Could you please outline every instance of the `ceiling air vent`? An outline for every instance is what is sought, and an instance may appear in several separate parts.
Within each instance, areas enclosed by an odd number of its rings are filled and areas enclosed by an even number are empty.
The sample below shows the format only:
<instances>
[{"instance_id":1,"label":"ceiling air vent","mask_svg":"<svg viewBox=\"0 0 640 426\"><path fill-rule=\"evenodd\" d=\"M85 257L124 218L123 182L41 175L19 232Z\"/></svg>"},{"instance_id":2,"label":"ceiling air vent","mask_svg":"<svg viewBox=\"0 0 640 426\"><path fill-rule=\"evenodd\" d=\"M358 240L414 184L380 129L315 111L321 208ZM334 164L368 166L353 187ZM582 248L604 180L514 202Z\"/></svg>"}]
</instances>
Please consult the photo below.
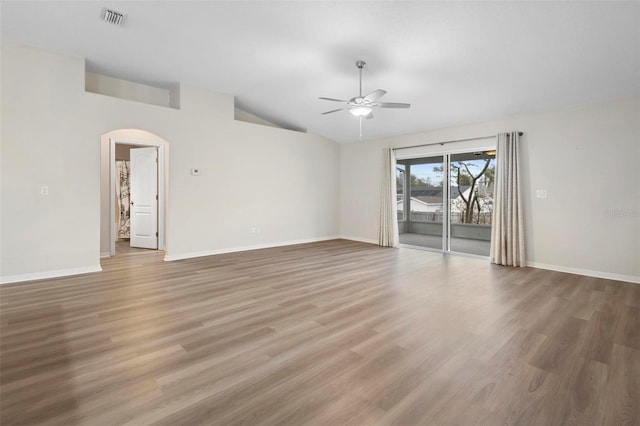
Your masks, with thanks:
<instances>
[{"instance_id":1,"label":"ceiling air vent","mask_svg":"<svg viewBox=\"0 0 640 426\"><path fill-rule=\"evenodd\" d=\"M124 18L124 14L113 10L107 9L105 9L103 15L103 20L108 23L118 26L123 22Z\"/></svg>"}]
</instances>

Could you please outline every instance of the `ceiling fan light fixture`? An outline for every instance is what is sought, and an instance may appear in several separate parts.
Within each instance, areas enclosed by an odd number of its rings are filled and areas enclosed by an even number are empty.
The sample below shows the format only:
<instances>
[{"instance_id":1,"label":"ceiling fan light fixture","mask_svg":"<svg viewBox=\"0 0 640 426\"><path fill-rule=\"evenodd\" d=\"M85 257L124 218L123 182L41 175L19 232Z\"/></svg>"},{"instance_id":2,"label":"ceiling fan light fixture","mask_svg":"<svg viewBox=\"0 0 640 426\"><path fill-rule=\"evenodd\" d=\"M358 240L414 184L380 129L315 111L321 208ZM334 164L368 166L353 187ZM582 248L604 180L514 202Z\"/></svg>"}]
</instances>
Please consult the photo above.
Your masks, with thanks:
<instances>
[{"instance_id":1,"label":"ceiling fan light fixture","mask_svg":"<svg viewBox=\"0 0 640 426\"><path fill-rule=\"evenodd\" d=\"M373 108L369 106L365 105L356 105L358 106L353 106L349 108L349 112L353 115L357 117L363 117L369 115L373 110Z\"/></svg>"}]
</instances>

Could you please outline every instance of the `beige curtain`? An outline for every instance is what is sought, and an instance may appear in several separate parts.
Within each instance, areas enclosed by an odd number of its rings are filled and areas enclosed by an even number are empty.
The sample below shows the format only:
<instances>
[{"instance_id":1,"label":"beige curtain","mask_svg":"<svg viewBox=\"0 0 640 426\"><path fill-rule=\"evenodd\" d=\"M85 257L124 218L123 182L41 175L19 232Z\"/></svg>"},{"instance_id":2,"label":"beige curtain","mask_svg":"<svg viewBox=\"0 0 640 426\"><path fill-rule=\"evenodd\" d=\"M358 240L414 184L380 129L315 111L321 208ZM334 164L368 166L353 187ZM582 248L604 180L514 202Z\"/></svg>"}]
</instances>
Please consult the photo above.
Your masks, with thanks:
<instances>
[{"instance_id":1,"label":"beige curtain","mask_svg":"<svg viewBox=\"0 0 640 426\"><path fill-rule=\"evenodd\" d=\"M397 217L397 206L395 178L396 162L394 150L385 147L384 152L382 176L382 186L380 212L380 222L379 245L385 247L397 247L399 239Z\"/></svg>"},{"instance_id":2,"label":"beige curtain","mask_svg":"<svg viewBox=\"0 0 640 426\"><path fill-rule=\"evenodd\" d=\"M491 262L496 264L525 267L525 249L523 215L521 199L521 185L519 159L519 136L518 132L498 134L497 141L495 188L492 230L490 253Z\"/></svg>"}]
</instances>

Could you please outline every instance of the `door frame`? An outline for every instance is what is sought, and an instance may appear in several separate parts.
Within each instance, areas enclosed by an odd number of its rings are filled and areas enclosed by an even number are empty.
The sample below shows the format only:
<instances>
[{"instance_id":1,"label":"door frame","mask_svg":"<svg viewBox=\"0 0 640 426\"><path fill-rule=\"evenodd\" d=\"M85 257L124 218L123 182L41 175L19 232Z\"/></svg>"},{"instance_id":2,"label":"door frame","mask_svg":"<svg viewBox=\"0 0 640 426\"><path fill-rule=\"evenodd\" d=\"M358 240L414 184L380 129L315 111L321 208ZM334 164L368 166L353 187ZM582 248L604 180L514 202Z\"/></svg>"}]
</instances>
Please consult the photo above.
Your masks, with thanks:
<instances>
[{"instance_id":1,"label":"door frame","mask_svg":"<svg viewBox=\"0 0 640 426\"><path fill-rule=\"evenodd\" d=\"M456 154L461 154L476 151L480 151L495 150L497 145L497 138L493 144L481 144L471 147L463 147L447 149L443 147L432 152L419 154L405 155L396 155L396 160L407 160L443 156L443 212L442 249L437 249L426 247L414 246L406 244L400 244L401 247L413 248L427 251L431 251L446 254L458 254L473 257L479 257L484 258L486 257L467 253L451 251L450 246L451 223L450 214L450 202L449 197L451 190L450 168L451 164L450 156ZM410 186L407 184L407 190L410 195ZM408 174L405 179L410 180L410 176ZM411 212L406 212L408 218ZM444 179L447 180L445 185Z\"/></svg>"},{"instance_id":2,"label":"door frame","mask_svg":"<svg viewBox=\"0 0 640 426\"><path fill-rule=\"evenodd\" d=\"M137 140L130 140L119 138L109 138L109 151L110 201L109 225L110 245L110 257L115 256L115 244L116 240L115 233L115 215L116 199L115 195L116 173L116 161L115 156L116 144L132 145L142 147L156 147L158 155L158 174L157 178L158 200L158 250L164 250L165 242L165 155L164 144L157 142L153 142Z\"/></svg>"}]
</instances>

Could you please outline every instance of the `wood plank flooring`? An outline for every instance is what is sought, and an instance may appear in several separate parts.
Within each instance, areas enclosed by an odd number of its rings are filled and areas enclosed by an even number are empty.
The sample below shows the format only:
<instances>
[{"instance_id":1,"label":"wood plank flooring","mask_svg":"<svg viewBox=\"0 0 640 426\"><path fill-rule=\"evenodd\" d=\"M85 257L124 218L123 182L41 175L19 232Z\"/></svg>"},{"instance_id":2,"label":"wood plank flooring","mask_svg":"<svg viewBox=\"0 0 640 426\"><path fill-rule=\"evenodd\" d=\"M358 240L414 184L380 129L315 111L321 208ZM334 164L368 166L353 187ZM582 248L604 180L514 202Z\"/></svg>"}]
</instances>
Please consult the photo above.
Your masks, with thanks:
<instances>
[{"instance_id":1,"label":"wood plank flooring","mask_svg":"<svg viewBox=\"0 0 640 426\"><path fill-rule=\"evenodd\" d=\"M0 418L1 424L170 425L434 425L438 424L601 425L640 424L640 285L540 270L497 267L484 260L405 249L387 249L349 241L332 241L163 263L161 252L143 251L104 260L102 273L0 286L1 365Z\"/></svg>"}]
</instances>

